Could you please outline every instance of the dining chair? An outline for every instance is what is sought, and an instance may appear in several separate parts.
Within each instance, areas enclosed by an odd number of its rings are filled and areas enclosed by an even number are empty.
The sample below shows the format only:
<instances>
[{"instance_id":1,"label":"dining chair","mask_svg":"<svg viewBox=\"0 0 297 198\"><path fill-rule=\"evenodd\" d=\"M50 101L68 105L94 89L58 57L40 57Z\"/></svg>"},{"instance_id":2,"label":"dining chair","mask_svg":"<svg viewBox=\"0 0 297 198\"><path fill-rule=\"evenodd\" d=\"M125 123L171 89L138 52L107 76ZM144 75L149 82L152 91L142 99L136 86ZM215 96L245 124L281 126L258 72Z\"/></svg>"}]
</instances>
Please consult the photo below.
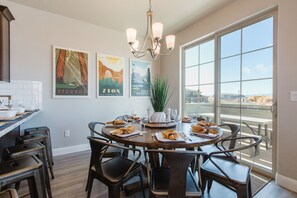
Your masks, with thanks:
<instances>
[{"instance_id":1,"label":"dining chair","mask_svg":"<svg viewBox=\"0 0 297 198\"><path fill-rule=\"evenodd\" d=\"M199 151L177 150L144 150L145 157L147 166L147 174L150 190L151 195L164 196L168 196L171 198L182 198L188 196L201 196L201 190L199 189L198 182L189 167L194 158L205 153ZM155 166L156 163L151 160L152 155L154 159L161 159L166 161L166 167L162 166ZM148 160L147 154L151 158Z\"/></svg>"},{"instance_id":2,"label":"dining chair","mask_svg":"<svg viewBox=\"0 0 297 198\"><path fill-rule=\"evenodd\" d=\"M221 146L220 145L221 142L227 140L225 139L235 138L240 130L240 129L239 125L233 124L220 124L222 125L218 125L218 127L226 127L230 128L231 134L223 138L215 144L199 147L199 151L200 150L208 154L209 154L212 152L220 151L222 150L226 150L226 148ZM228 149L232 149L235 147L236 143L236 139L232 139L230 142ZM229 158L225 156L227 155L221 154L217 154L216 157L218 157L227 159ZM208 159L209 155L203 155L203 162L204 162ZM231 155L236 158L236 154L234 153L228 153Z\"/></svg>"},{"instance_id":3,"label":"dining chair","mask_svg":"<svg viewBox=\"0 0 297 198\"><path fill-rule=\"evenodd\" d=\"M267 151L269 148L269 141L271 144L271 140L268 135L268 134L263 135L262 133L261 135L261 126L259 130L258 128L257 130L247 123L246 122L242 122L254 135L258 135L262 136L263 141L265 141L265 147ZM267 130L266 133L268 133Z\"/></svg>"},{"instance_id":4,"label":"dining chair","mask_svg":"<svg viewBox=\"0 0 297 198\"><path fill-rule=\"evenodd\" d=\"M115 120L120 120L129 121L126 119L132 116L129 115L123 115L116 117Z\"/></svg>"},{"instance_id":5,"label":"dining chair","mask_svg":"<svg viewBox=\"0 0 297 198\"><path fill-rule=\"evenodd\" d=\"M87 197L89 198L91 194L93 182L94 179L97 179L103 183L108 186L109 196L111 198L116 198L120 197L120 189L123 184L134 177L139 176L142 189L143 193L143 197L145 197L144 187L143 184L142 167L141 163L136 162L140 159L141 151L138 149L129 148L112 144L105 139L100 138L96 137L88 137L90 143L91 149L91 161L94 163L91 168L88 180L89 185L88 186L88 193ZM137 153L134 160L129 159L125 157L118 155L105 161L102 161L104 154L109 147L116 147L125 150L133 150Z\"/></svg>"},{"instance_id":6,"label":"dining chair","mask_svg":"<svg viewBox=\"0 0 297 198\"><path fill-rule=\"evenodd\" d=\"M112 143L112 141L107 139L102 133L102 129L105 125L105 123L99 122L91 122L88 124L89 130L90 128L91 137L95 137L95 134L99 136L100 138L105 140L110 143ZM108 147L108 148L104 153L103 158L107 158L116 157L114 156L122 155L122 151L124 151L120 148L114 147ZM90 174L91 168L93 166L95 162L92 161L92 158L91 158L89 166L89 170L88 179ZM87 180L87 184L85 190L86 191L87 191L89 183L88 184L89 179ZM116 145L118 145L119 144L113 143Z\"/></svg>"},{"instance_id":7,"label":"dining chair","mask_svg":"<svg viewBox=\"0 0 297 198\"><path fill-rule=\"evenodd\" d=\"M250 174L254 164L255 156L251 167L246 166L239 163L229 152L237 152L253 148L255 149L255 153L257 152L258 146L263 139L259 136L247 136L245 137L230 138L222 141L220 146L225 147L222 145L226 142L229 142L233 140L237 140L244 141L244 144L240 144L240 146L236 148L219 151L211 152L207 161L201 166L200 170L202 181L202 192L204 192L207 183L215 181L223 185L236 192L238 198L243 198L252 197L251 187L251 183ZM217 155L220 155L223 154L230 159L228 160L222 158L218 158ZM211 185L208 185L208 192L210 192Z\"/></svg>"}]
</instances>

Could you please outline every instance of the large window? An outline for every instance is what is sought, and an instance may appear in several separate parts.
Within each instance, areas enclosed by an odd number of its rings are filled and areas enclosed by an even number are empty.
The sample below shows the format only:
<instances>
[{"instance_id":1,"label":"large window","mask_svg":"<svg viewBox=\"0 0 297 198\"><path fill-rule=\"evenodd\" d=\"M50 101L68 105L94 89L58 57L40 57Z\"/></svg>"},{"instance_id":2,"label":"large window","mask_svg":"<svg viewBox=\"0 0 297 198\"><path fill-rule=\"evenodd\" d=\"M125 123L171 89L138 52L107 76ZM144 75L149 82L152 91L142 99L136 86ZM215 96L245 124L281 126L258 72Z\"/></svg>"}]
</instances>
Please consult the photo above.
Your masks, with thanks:
<instances>
[{"instance_id":1,"label":"large window","mask_svg":"<svg viewBox=\"0 0 297 198\"><path fill-rule=\"evenodd\" d=\"M191 114L207 112L214 112L214 93L215 77L214 73L215 69L215 56L214 54L215 44L213 39L203 43L190 47L185 50L185 73L184 77L185 83L184 94L185 92L184 99L185 103L184 110L187 114Z\"/></svg>"},{"instance_id":2,"label":"large window","mask_svg":"<svg viewBox=\"0 0 297 198\"><path fill-rule=\"evenodd\" d=\"M274 42L274 16L270 15L259 19L252 22L239 25L234 29L227 30L212 37L184 48L183 73L183 114L188 116L197 115L218 123L235 123L241 126L241 135L261 134L266 139L261 145L260 151L263 150L257 157L256 164L268 171L272 171L271 139L273 128L272 120L273 120L270 108L273 103L273 79L274 73L273 65L275 59L274 54L275 49ZM249 153L241 153L241 158L249 162Z\"/></svg>"}]
</instances>

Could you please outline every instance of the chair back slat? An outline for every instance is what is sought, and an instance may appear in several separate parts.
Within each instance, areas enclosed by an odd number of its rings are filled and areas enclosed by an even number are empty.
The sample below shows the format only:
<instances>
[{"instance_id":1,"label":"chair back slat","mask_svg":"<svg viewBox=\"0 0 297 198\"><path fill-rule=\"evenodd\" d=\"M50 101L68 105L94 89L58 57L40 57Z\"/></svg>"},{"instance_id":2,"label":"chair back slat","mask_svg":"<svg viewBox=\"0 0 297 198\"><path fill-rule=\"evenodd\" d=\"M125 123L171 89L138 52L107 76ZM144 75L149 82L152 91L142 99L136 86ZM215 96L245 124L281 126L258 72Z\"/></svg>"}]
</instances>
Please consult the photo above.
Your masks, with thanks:
<instances>
[{"instance_id":1,"label":"chair back slat","mask_svg":"<svg viewBox=\"0 0 297 198\"><path fill-rule=\"evenodd\" d=\"M231 131L231 135L228 136L222 139L221 141L225 140L225 139L236 138L238 133L240 130L240 129L239 125L233 124L223 124L219 125L220 127L225 126L229 127ZM236 142L236 140L235 139L231 141L230 140L229 149L231 149L235 148Z\"/></svg>"},{"instance_id":2,"label":"chair back slat","mask_svg":"<svg viewBox=\"0 0 297 198\"><path fill-rule=\"evenodd\" d=\"M102 158L104 154L104 153L108 147L108 145L107 140L101 138L95 137L88 137L90 143L91 151L91 160L92 164L94 164L97 172L102 173L101 162Z\"/></svg>"},{"instance_id":3,"label":"chair back slat","mask_svg":"<svg viewBox=\"0 0 297 198\"><path fill-rule=\"evenodd\" d=\"M203 153L204 152L196 151L186 151L164 150L147 150L144 152L149 152L149 154L161 154L166 162L169 168L169 177L168 192L168 196L171 198L179 198L186 197L186 191L187 173L189 166L196 156Z\"/></svg>"},{"instance_id":4,"label":"chair back slat","mask_svg":"<svg viewBox=\"0 0 297 198\"><path fill-rule=\"evenodd\" d=\"M105 138L102 134L102 128L107 124L100 122L91 122L88 124L88 128L89 126L91 136L94 137L95 135L96 134L100 136L100 137L104 137ZM96 130L96 126L100 126L101 127L100 130Z\"/></svg>"}]
</instances>

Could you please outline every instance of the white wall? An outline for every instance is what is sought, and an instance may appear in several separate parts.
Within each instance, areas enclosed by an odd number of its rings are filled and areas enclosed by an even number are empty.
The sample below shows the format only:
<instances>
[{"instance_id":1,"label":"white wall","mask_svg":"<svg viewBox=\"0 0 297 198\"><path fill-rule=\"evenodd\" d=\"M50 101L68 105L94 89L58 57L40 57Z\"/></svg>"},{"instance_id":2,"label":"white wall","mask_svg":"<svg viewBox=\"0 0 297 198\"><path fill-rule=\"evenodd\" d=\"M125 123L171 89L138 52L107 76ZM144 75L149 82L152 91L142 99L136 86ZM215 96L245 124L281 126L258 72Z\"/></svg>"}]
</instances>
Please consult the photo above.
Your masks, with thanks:
<instances>
[{"instance_id":1,"label":"white wall","mask_svg":"<svg viewBox=\"0 0 297 198\"><path fill-rule=\"evenodd\" d=\"M189 42L209 34L259 12L272 6L278 5L278 19L277 68L277 98L278 102L277 141L277 171L280 176L278 183L291 189L297 191L297 173L296 169L297 165L297 146L296 142L297 138L296 128L297 108L297 102L290 102L290 91L297 90L297 69L296 65L297 61L297 42L296 38L297 32L297 28L296 24L297 14L296 10L297 6L297 0L237 0L223 8L199 21L180 32L176 35L177 39L176 49ZM161 73L167 76L173 86L178 87L179 83L179 50L175 50L172 54L161 59ZM177 90L171 100L171 106L178 107L179 102L179 93Z\"/></svg>"},{"instance_id":2,"label":"white wall","mask_svg":"<svg viewBox=\"0 0 297 198\"><path fill-rule=\"evenodd\" d=\"M92 121L107 121L113 119L118 115L129 113L133 109L140 114L145 112L149 103L149 99L130 99L128 91L128 71L128 58L132 58L126 39L125 33L97 26L76 20L13 3L6 0L0 0L0 4L8 6L16 20L11 22L11 80L22 80L41 81L43 85L43 108L42 112L32 120L22 126L22 128L45 125L51 129L53 146L55 148L65 147L87 143L86 137L90 134L87 124ZM52 47L53 45L85 51L89 52L90 87L91 95L90 99L52 99ZM96 84L95 80L96 68L96 52L124 57L126 58L126 98L120 99L96 99ZM64 136L64 129L71 129L71 136L66 138ZM159 73L158 61L155 61L153 71Z\"/></svg>"}]
</instances>

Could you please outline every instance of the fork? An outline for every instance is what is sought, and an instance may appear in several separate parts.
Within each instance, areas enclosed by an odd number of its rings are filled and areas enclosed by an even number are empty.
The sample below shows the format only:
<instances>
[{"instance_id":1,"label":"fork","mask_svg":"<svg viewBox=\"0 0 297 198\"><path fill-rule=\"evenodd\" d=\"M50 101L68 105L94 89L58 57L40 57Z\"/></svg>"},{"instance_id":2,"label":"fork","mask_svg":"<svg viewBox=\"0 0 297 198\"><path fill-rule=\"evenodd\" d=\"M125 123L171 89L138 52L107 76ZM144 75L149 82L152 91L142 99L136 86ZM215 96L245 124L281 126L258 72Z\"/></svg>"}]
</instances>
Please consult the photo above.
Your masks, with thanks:
<instances>
[{"instance_id":1,"label":"fork","mask_svg":"<svg viewBox=\"0 0 297 198\"><path fill-rule=\"evenodd\" d=\"M192 141L192 139L190 139L183 131L182 133L183 135L187 140Z\"/></svg>"}]
</instances>

